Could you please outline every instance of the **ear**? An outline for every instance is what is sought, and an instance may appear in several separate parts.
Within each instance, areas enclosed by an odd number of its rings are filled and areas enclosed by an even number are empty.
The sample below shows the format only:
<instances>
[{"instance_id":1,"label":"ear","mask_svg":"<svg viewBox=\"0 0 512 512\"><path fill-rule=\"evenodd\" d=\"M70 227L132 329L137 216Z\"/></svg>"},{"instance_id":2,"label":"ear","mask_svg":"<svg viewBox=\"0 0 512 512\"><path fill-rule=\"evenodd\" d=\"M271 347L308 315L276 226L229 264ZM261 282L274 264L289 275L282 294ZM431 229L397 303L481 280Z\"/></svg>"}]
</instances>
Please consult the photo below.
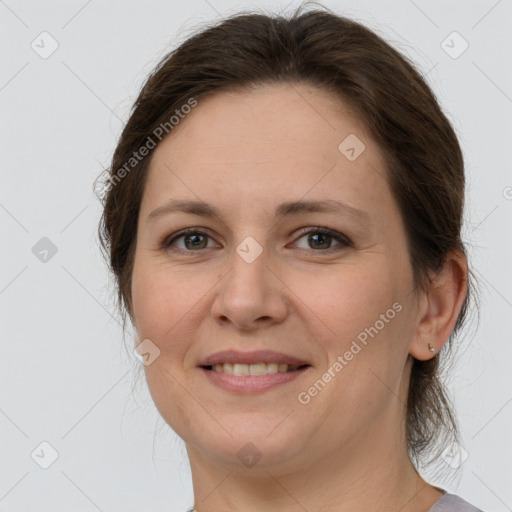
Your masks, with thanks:
<instances>
[{"instance_id":1,"label":"ear","mask_svg":"<svg viewBox=\"0 0 512 512\"><path fill-rule=\"evenodd\" d=\"M459 251L452 251L446 258L445 264L440 272L434 276L427 293L422 292L419 302L417 324L410 349L410 355L419 360L427 360L433 358L447 341L453 330L463 302L467 294L468 269L466 257ZM429 351L429 343L433 346L436 351Z\"/></svg>"}]
</instances>

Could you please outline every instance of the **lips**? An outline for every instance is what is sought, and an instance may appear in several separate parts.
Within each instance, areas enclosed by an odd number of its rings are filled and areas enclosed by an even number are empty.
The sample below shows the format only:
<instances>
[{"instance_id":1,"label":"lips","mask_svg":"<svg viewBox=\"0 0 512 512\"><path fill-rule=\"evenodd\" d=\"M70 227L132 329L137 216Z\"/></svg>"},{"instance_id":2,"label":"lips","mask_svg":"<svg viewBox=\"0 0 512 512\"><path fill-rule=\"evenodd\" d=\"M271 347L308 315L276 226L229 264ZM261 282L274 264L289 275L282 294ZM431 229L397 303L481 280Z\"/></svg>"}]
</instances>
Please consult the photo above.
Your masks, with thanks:
<instances>
[{"instance_id":1,"label":"lips","mask_svg":"<svg viewBox=\"0 0 512 512\"><path fill-rule=\"evenodd\" d=\"M249 365L261 363L270 364L270 363L285 364L291 367L311 366L308 361L283 353L267 350L263 350L247 352L232 350L227 350L215 353L202 360L198 365L203 368L210 369L215 365L227 363Z\"/></svg>"}]
</instances>

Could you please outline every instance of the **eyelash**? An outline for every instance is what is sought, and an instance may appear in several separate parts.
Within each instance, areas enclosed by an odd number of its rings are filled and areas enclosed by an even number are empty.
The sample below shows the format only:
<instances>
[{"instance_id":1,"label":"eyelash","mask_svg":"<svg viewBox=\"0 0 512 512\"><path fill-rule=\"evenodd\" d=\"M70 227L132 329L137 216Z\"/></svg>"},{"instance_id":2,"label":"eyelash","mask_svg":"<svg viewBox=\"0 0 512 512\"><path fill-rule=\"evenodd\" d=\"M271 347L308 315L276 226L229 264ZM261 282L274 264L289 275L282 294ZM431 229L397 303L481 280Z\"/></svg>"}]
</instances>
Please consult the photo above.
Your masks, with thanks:
<instances>
[{"instance_id":1,"label":"eyelash","mask_svg":"<svg viewBox=\"0 0 512 512\"><path fill-rule=\"evenodd\" d=\"M305 228L306 231L301 231L299 237L295 240L297 241L307 235L312 234L320 234L327 235L339 242L339 245L323 250L324 249L310 249L310 251L317 252L324 252L339 251L346 247L352 247L353 245L352 241L344 235L328 228L320 227L315 227L313 228ZM189 253L199 252L205 249L192 250L177 248L173 248L172 245L179 239L189 235L199 235L211 238L207 233L198 228L188 228L175 234L170 237L166 237L161 243L161 249L168 251L171 250L176 252ZM299 249L304 251L308 251L308 249Z\"/></svg>"}]
</instances>

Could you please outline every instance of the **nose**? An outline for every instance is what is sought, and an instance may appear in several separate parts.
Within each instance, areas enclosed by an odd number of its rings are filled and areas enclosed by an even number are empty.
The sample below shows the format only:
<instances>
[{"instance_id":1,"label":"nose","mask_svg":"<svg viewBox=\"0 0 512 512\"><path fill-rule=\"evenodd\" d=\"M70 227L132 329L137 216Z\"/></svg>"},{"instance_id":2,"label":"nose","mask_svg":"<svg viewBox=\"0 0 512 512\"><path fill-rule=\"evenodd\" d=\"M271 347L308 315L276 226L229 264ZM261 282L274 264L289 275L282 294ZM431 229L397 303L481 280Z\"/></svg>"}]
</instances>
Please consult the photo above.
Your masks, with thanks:
<instances>
[{"instance_id":1,"label":"nose","mask_svg":"<svg viewBox=\"0 0 512 512\"><path fill-rule=\"evenodd\" d=\"M242 252L234 251L230 261L231 267L218 286L218 291L212 306L212 315L217 322L224 324L231 324L238 329L247 331L269 326L281 322L286 318L289 308L289 302L286 295L288 289L279 275L279 271L273 270L265 249L257 258L253 260L241 256Z\"/></svg>"}]
</instances>

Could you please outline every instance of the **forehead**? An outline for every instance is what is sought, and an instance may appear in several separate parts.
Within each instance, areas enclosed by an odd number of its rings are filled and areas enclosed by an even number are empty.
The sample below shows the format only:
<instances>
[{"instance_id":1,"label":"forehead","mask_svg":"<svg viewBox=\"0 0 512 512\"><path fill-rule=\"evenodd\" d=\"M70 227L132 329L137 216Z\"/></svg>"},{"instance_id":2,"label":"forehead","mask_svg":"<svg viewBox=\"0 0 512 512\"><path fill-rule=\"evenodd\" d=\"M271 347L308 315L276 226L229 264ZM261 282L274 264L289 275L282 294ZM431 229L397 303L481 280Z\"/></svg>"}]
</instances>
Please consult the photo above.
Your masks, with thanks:
<instances>
[{"instance_id":1,"label":"forehead","mask_svg":"<svg viewBox=\"0 0 512 512\"><path fill-rule=\"evenodd\" d=\"M164 153L167 146L173 146L173 151L180 160L191 157L196 159L208 157L223 156L225 152L256 157L261 161L266 155L261 153L261 149L272 147L272 157L283 156L289 159L294 157L289 148L300 146L300 155L315 158L323 158L329 155L336 159L339 155L338 144L351 133L356 133L366 143L370 137L364 125L349 105L322 89L306 84L269 84L261 86L217 93L198 100L198 106L185 116L157 149L156 153ZM187 150L193 143L196 147L193 156Z\"/></svg>"},{"instance_id":2,"label":"forehead","mask_svg":"<svg viewBox=\"0 0 512 512\"><path fill-rule=\"evenodd\" d=\"M306 84L276 84L235 92L223 92L198 100L198 103L157 147L151 160L144 199L153 206L168 200L172 194L213 202L217 199L228 202L269 198L275 198L280 190L282 198L299 199L306 194L328 196L332 199L345 199L348 203L357 201L370 202L386 189L385 164L382 154L363 123L349 106L325 91ZM360 155L351 160L344 152L352 146Z\"/></svg>"}]
</instances>

